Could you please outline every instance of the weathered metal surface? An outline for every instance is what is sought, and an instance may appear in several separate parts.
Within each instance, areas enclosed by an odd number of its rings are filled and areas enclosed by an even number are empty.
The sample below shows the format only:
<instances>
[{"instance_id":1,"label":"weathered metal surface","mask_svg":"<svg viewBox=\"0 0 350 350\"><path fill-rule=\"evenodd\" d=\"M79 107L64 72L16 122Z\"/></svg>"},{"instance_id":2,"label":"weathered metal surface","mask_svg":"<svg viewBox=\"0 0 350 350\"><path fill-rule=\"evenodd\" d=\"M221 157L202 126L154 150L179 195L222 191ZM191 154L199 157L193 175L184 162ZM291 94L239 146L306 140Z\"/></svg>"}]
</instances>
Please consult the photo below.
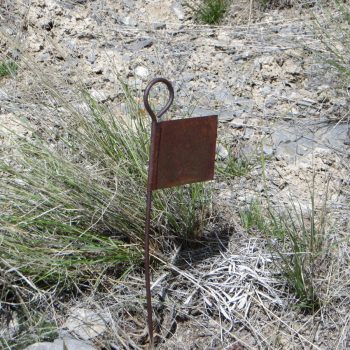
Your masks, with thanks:
<instances>
[{"instance_id":1,"label":"weathered metal surface","mask_svg":"<svg viewBox=\"0 0 350 350\"><path fill-rule=\"evenodd\" d=\"M145 239L145 258L144 262L145 266L145 276L147 307L147 320L149 332L150 348L153 348L153 328L152 313L149 241L150 222L150 218L152 203L152 191L158 189L213 179L218 117L216 116L209 116L175 120L163 121L158 120L170 107L174 98L174 91L170 82L163 78L157 78L150 82L144 92L144 103L145 107L152 119L150 154L148 173L146 208ZM149 104L149 94L152 87L158 83L163 83L167 86L169 93L169 97L165 106L155 115Z\"/></svg>"},{"instance_id":2,"label":"weathered metal surface","mask_svg":"<svg viewBox=\"0 0 350 350\"><path fill-rule=\"evenodd\" d=\"M153 175L151 179L152 186L152 190L176 186L203 181L212 180L214 176L214 168L217 128L217 116L208 116L204 117L200 117L160 122L156 124L154 137L152 141L154 145L153 149L154 153L152 166L154 167Z\"/></svg>"}]
</instances>

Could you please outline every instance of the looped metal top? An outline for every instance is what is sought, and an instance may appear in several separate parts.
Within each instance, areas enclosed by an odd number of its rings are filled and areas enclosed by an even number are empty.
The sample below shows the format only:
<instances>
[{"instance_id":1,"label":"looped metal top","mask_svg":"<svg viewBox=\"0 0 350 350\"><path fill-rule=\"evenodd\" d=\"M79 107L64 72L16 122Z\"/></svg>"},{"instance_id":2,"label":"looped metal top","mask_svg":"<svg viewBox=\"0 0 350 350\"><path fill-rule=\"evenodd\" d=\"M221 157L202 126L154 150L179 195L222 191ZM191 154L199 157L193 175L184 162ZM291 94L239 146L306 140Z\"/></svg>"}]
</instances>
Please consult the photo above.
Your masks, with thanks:
<instances>
[{"instance_id":1,"label":"looped metal top","mask_svg":"<svg viewBox=\"0 0 350 350\"><path fill-rule=\"evenodd\" d=\"M151 117L153 122L157 122L157 119L164 115L170 107L173 102L174 98L174 90L172 85L171 82L164 78L155 78L148 84L144 92L144 104L145 108ZM149 101L149 94L152 87L158 83L164 83L166 86L169 92L169 97L167 103L156 115L150 106Z\"/></svg>"}]
</instances>

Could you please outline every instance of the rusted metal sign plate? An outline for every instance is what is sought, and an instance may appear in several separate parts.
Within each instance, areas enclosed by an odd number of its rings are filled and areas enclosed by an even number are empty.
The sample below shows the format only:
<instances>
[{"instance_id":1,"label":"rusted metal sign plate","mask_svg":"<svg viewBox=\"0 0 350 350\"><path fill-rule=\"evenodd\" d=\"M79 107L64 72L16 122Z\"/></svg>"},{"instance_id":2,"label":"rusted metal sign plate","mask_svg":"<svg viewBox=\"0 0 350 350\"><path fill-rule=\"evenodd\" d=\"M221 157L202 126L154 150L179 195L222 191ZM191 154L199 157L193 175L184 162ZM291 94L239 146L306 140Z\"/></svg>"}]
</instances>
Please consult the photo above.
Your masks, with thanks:
<instances>
[{"instance_id":1,"label":"rusted metal sign plate","mask_svg":"<svg viewBox=\"0 0 350 350\"><path fill-rule=\"evenodd\" d=\"M177 120L172 120L156 123L155 132L152 136L153 148L153 172L151 182L153 190L202 181L212 180L214 176L214 169L217 129L217 116L208 116L204 117L200 117Z\"/></svg>"}]
</instances>

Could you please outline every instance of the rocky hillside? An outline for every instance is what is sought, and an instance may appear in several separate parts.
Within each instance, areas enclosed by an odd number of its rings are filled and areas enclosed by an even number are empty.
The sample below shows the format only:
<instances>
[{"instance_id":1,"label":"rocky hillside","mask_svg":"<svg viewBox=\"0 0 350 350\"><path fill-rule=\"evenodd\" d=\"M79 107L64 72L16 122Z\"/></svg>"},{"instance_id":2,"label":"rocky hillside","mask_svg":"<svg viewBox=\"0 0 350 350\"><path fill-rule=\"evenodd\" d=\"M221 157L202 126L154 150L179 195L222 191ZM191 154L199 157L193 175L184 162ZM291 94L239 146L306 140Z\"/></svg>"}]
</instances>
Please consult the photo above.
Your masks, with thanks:
<instances>
[{"instance_id":1,"label":"rocky hillside","mask_svg":"<svg viewBox=\"0 0 350 350\"><path fill-rule=\"evenodd\" d=\"M195 23L193 14L184 1L92 0L54 0L10 1L2 0L0 11L0 37L1 57L7 55L16 61L26 63L18 71L16 81L0 77L0 122L9 125L15 111L14 102L28 96L28 86L35 95L35 84L27 76L32 65L69 85L83 85L95 100L106 105L118 114L127 112L125 104L120 102L122 92L121 81L126 83L134 95L140 97L149 79L160 76L168 78L175 85L175 104L171 113L177 116L219 115L219 143L217 149L218 159L224 163L233 159L248 162L249 166L242 176L223 177L218 175L214 184L215 191L214 204L218 209L221 217L230 228L229 237L221 238L226 248L223 252L196 263L189 263L186 269L175 268L163 279L161 271L155 272L154 281L158 277L157 293L166 293L167 304L160 311L164 341L160 349L346 349L350 346L347 310L349 299L349 286L339 282L348 278L349 188L349 167L350 145L348 120L349 96L339 75L325 63L326 52L313 17L316 12L323 21L323 8L298 6L260 11L256 6L252 9L249 1L234 2L221 25L211 26ZM328 272L322 277L327 301L324 309L314 315L303 314L292 308L288 290L271 270L272 260L262 235L253 236L246 232L240 220L240 211L257 199L267 200L273 207L298 207L307 217L313 209L309 189L313 186L317 211L321 208L327 191L331 241L343 241L344 245L329 251ZM113 303L96 300L70 301L60 333L92 341L97 348L136 349L143 340L142 324L129 325L127 337L111 336L109 327L118 323L106 310L113 310ZM83 319L96 317L101 324L96 332L81 331L82 324L73 324L74 315ZM85 311L92 305L103 313L96 316ZM30 111L30 105L23 105L23 113Z\"/></svg>"}]
</instances>

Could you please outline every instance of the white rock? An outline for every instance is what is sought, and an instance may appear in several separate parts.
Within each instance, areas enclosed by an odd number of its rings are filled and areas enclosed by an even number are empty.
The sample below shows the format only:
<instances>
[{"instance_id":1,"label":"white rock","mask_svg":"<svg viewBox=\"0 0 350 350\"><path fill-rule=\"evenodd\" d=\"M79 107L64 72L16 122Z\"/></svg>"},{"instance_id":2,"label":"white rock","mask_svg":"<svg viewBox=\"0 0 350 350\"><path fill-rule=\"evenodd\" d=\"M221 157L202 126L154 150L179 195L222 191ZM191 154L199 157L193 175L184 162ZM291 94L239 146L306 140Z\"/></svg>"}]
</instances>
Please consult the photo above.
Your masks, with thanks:
<instances>
[{"instance_id":1,"label":"white rock","mask_svg":"<svg viewBox=\"0 0 350 350\"><path fill-rule=\"evenodd\" d=\"M91 96L98 102L103 102L107 100L107 96L104 91L100 90L98 90L92 89L91 92Z\"/></svg>"},{"instance_id":2,"label":"white rock","mask_svg":"<svg viewBox=\"0 0 350 350\"><path fill-rule=\"evenodd\" d=\"M147 78L149 75L149 70L146 68L142 66L137 66L139 67L136 67L135 71L135 75L137 75L139 77L143 78Z\"/></svg>"},{"instance_id":3,"label":"white rock","mask_svg":"<svg viewBox=\"0 0 350 350\"><path fill-rule=\"evenodd\" d=\"M171 6L175 14L178 18L179 20L183 20L185 17L185 16L182 6L179 2L175 1L172 5L173 6Z\"/></svg>"},{"instance_id":4,"label":"white rock","mask_svg":"<svg viewBox=\"0 0 350 350\"><path fill-rule=\"evenodd\" d=\"M106 321L96 312L94 310L82 308L74 308L71 312L70 316L65 323L64 326L66 328L71 332L75 334L80 338L84 340L88 340L96 337L100 335L106 331Z\"/></svg>"}]
</instances>

